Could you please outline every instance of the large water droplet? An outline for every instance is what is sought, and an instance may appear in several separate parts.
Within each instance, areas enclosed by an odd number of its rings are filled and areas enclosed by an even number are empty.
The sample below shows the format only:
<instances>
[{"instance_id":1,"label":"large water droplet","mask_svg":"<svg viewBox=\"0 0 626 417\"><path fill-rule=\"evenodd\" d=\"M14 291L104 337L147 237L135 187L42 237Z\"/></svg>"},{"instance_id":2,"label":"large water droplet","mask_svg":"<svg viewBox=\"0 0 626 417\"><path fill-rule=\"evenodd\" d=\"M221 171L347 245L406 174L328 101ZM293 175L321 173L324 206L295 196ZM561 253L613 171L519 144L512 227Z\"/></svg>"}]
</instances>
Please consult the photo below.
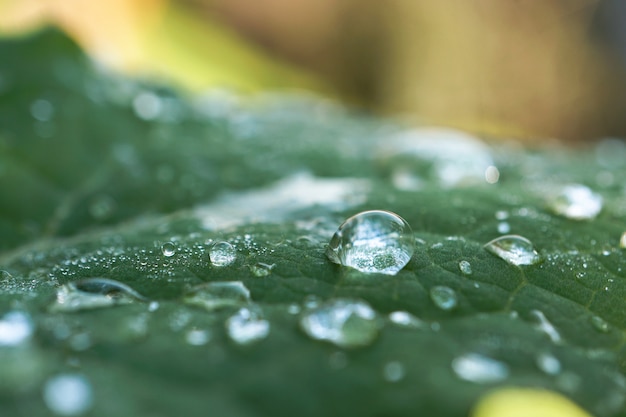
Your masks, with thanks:
<instances>
[{"instance_id":1,"label":"large water droplet","mask_svg":"<svg viewBox=\"0 0 626 417\"><path fill-rule=\"evenodd\" d=\"M229 281L227 282L211 282L198 285L192 288L184 295L183 299L185 303L203 308L210 311L226 307L240 307L251 303L250 292L246 286L240 281Z\"/></svg>"},{"instance_id":2,"label":"large water droplet","mask_svg":"<svg viewBox=\"0 0 626 417\"><path fill-rule=\"evenodd\" d=\"M559 333L551 322L547 318L543 312L539 310L532 310L530 313L536 322L537 329L541 331L547 335L551 339L553 343L558 343L561 341L561 337Z\"/></svg>"},{"instance_id":3,"label":"large water droplet","mask_svg":"<svg viewBox=\"0 0 626 417\"><path fill-rule=\"evenodd\" d=\"M430 289L430 296L435 305L441 309L446 311L451 310L456 307L457 303L457 296L454 290L448 287L444 286L435 286Z\"/></svg>"},{"instance_id":4,"label":"large water droplet","mask_svg":"<svg viewBox=\"0 0 626 417\"><path fill-rule=\"evenodd\" d=\"M53 413L63 416L76 416L84 413L89 410L92 404L92 389L90 383L84 376L76 374L60 374L47 381L44 387L43 396L45 402L47 406Z\"/></svg>"},{"instance_id":5,"label":"large water droplet","mask_svg":"<svg viewBox=\"0 0 626 417\"><path fill-rule=\"evenodd\" d=\"M262 318L262 313L258 307L254 306L242 308L234 315L229 318L226 322L226 327L229 337L236 343L242 345L248 345L260 341L268 336L270 329L270 323L266 320Z\"/></svg>"},{"instance_id":6,"label":"large water droplet","mask_svg":"<svg viewBox=\"0 0 626 417\"><path fill-rule=\"evenodd\" d=\"M209 251L209 256L211 263L215 266L222 267L230 265L235 261L237 255L235 247L229 243L224 241L214 243Z\"/></svg>"},{"instance_id":7,"label":"large water droplet","mask_svg":"<svg viewBox=\"0 0 626 417\"><path fill-rule=\"evenodd\" d=\"M579 184L572 184L564 187L550 202L550 207L555 213L568 218L576 220L594 219L600 212L603 204L602 197L594 192L586 186Z\"/></svg>"},{"instance_id":8,"label":"large water droplet","mask_svg":"<svg viewBox=\"0 0 626 417\"><path fill-rule=\"evenodd\" d=\"M176 252L176 246L171 242L165 242L161 247L162 252L164 256L169 257L173 256Z\"/></svg>"},{"instance_id":9,"label":"large water droplet","mask_svg":"<svg viewBox=\"0 0 626 417\"><path fill-rule=\"evenodd\" d=\"M23 343L29 339L33 332L33 325L29 316L22 312L18 311L12 311L5 314L0 321L0 346L17 346Z\"/></svg>"},{"instance_id":10,"label":"large water droplet","mask_svg":"<svg viewBox=\"0 0 626 417\"><path fill-rule=\"evenodd\" d=\"M53 312L71 312L89 309L92 309L132 303L136 301L147 301L147 299L130 287L120 282L114 280L103 278L89 278L81 280L67 283L58 288L55 301L50 305L49 310Z\"/></svg>"},{"instance_id":11,"label":"large water droplet","mask_svg":"<svg viewBox=\"0 0 626 417\"><path fill-rule=\"evenodd\" d=\"M261 262L257 263L249 266L251 272L257 277L265 277L270 275L271 271L274 267L276 265L272 264L268 264Z\"/></svg>"},{"instance_id":12,"label":"large water droplet","mask_svg":"<svg viewBox=\"0 0 626 417\"><path fill-rule=\"evenodd\" d=\"M463 260L459 262L459 268L461 272L465 275L470 275L472 274L472 270L470 262L466 261L467 260Z\"/></svg>"},{"instance_id":13,"label":"large water droplet","mask_svg":"<svg viewBox=\"0 0 626 417\"><path fill-rule=\"evenodd\" d=\"M493 383L501 381L507 378L509 374L509 370L507 365L494 359L475 353L469 353L453 359L452 368L458 377L464 380L481 384Z\"/></svg>"},{"instance_id":14,"label":"large water droplet","mask_svg":"<svg viewBox=\"0 0 626 417\"><path fill-rule=\"evenodd\" d=\"M514 265L529 265L534 264L540 261L540 256L534 248L532 243L527 239L518 235L506 235L497 238L484 245L484 248L491 253Z\"/></svg>"},{"instance_id":15,"label":"large water droplet","mask_svg":"<svg viewBox=\"0 0 626 417\"><path fill-rule=\"evenodd\" d=\"M375 210L360 213L346 220L339 228L332 238L326 250L326 255L332 262L353 268L362 272L395 275L408 263L414 252L414 238L413 233L408 223L398 215L385 211Z\"/></svg>"},{"instance_id":16,"label":"large water droplet","mask_svg":"<svg viewBox=\"0 0 626 417\"><path fill-rule=\"evenodd\" d=\"M313 339L327 341L343 348L352 348L370 345L378 334L377 314L365 301L345 299L336 299L323 304L316 308L307 312L301 317L300 325L304 332Z\"/></svg>"}]
</instances>

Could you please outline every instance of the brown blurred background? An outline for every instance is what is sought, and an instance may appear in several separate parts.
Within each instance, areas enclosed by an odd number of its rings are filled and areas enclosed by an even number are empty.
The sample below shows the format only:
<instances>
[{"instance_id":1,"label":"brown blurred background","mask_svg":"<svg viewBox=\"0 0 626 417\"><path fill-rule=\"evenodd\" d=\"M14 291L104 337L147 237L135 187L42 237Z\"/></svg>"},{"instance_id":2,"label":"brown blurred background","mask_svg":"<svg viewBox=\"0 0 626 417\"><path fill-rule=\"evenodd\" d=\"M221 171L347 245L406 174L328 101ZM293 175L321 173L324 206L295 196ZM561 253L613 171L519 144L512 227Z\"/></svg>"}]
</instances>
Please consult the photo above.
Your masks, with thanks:
<instances>
[{"instance_id":1,"label":"brown blurred background","mask_svg":"<svg viewBox=\"0 0 626 417\"><path fill-rule=\"evenodd\" d=\"M95 56L120 70L166 78L193 91L214 87L226 87L245 92L282 89L303 89L330 96L384 114L399 115L420 124L454 126L490 136L523 138L529 140L551 137L580 141L605 136L626 136L626 9L622 0L450 0L443 2L425 0L165 0L0 0L0 28L5 34L27 31L47 21L61 25Z\"/></svg>"}]
</instances>

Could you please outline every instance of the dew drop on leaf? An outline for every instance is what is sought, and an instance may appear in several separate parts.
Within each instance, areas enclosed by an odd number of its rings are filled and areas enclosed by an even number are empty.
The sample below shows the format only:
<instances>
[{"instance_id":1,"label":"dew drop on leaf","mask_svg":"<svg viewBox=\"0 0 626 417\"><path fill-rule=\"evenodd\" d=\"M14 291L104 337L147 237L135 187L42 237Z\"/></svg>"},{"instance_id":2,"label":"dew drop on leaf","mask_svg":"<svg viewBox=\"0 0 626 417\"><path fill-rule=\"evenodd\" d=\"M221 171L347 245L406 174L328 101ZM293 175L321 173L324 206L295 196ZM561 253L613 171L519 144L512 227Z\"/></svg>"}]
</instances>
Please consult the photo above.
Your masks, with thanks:
<instances>
[{"instance_id":1,"label":"dew drop on leaf","mask_svg":"<svg viewBox=\"0 0 626 417\"><path fill-rule=\"evenodd\" d=\"M592 325L596 330L601 332L604 333L608 333L610 329L609 325L605 320L598 316L593 315L590 320Z\"/></svg>"},{"instance_id":2,"label":"dew drop on leaf","mask_svg":"<svg viewBox=\"0 0 626 417\"><path fill-rule=\"evenodd\" d=\"M204 345L208 343L211 337L209 330L191 329L185 335L185 340L189 345L198 346Z\"/></svg>"},{"instance_id":3,"label":"dew drop on leaf","mask_svg":"<svg viewBox=\"0 0 626 417\"><path fill-rule=\"evenodd\" d=\"M336 299L323 304L316 308L308 311L301 317L300 326L307 335L316 340L327 341L343 348L352 348L370 345L374 341L378 333L377 313L365 301L346 299Z\"/></svg>"},{"instance_id":4,"label":"dew drop on leaf","mask_svg":"<svg viewBox=\"0 0 626 417\"><path fill-rule=\"evenodd\" d=\"M173 256L176 252L176 248L174 244L171 242L165 242L161 247L162 252L165 257L169 257Z\"/></svg>"},{"instance_id":5,"label":"dew drop on leaf","mask_svg":"<svg viewBox=\"0 0 626 417\"><path fill-rule=\"evenodd\" d=\"M561 370L561 363L556 357L551 354L547 353L540 353L536 358L536 363L538 368L543 372L549 375L557 375Z\"/></svg>"},{"instance_id":6,"label":"dew drop on leaf","mask_svg":"<svg viewBox=\"0 0 626 417\"><path fill-rule=\"evenodd\" d=\"M424 326L424 324L421 320L410 313L406 311L395 311L390 313L388 317L390 322L400 327L409 328L420 328Z\"/></svg>"},{"instance_id":7,"label":"dew drop on leaf","mask_svg":"<svg viewBox=\"0 0 626 417\"><path fill-rule=\"evenodd\" d=\"M561 342L561 338L560 334L554 326L548 319L542 311L538 310L533 310L529 313L535 322L536 328L546 334L550 338L553 343L557 343Z\"/></svg>"},{"instance_id":8,"label":"dew drop on leaf","mask_svg":"<svg viewBox=\"0 0 626 417\"><path fill-rule=\"evenodd\" d=\"M447 311L451 310L457 306L458 299L455 291L449 287L443 286L436 286L430 289L430 297L434 304L439 308L443 310Z\"/></svg>"},{"instance_id":9,"label":"dew drop on leaf","mask_svg":"<svg viewBox=\"0 0 626 417\"><path fill-rule=\"evenodd\" d=\"M48 408L55 414L62 416L77 416L85 413L92 407L92 390L91 385L87 379L83 376L78 374L60 374L48 380L44 386L43 395L44 401Z\"/></svg>"},{"instance_id":10,"label":"dew drop on leaf","mask_svg":"<svg viewBox=\"0 0 626 417\"><path fill-rule=\"evenodd\" d=\"M506 235L497 238L484 245L484 248L489 252L499 257L512 265L529 265L537 263L540 261L540 257L533 245L528 239L518 235Z\"/></svg>"},{"instance_id":11,"label":"dew drop on leaf","mask_svg":"<svg viewBox=\"0 0 626 417\"><path fill-rule=\"evenodd\" d=\"M195 286L186 292L183 297L183 301L187 304L197 306L205 309L211 311L226 307L241 307L251 302L250 292L246 286L240 281L226 281L224 282L211 282L202 284Z\"/></svg>"},{"instance_id":12,"label":"dew drop on leaf","mask_svg":"<svg viewBox=\"0 0 626 417\"><path fill-rule=\"evenodd\" d=\"M399 216L391 212L378 210L362 212L346 220L339 228L333 236L326 250L326 255L332 262L352 268L365 273L380 273L390 275L396 275L410 260L414 252L414 236L409 224Z\"/></svg>"},{"instance_id":13,"label":"dew drop on leaf","mask_svg":"<svg viewBox=\"0 0 626 417\"><path fill-rule=\"evenodd\" d=\"M265 277L270 275L271 271L275 265L273 263L272 265L260 262L257 263L249 266L251 272L257 277Z\"/></svg>"},{"instance_id":14,"label":"dew drop on leaf","mask_svg":"<svg viewBox=\"0 0 626 417\"><path fill-rule=\"evenodd\" d=\"M255 343L267 337L270 331L270 324L267 320L263 319L261 310L256 306L243 307L227 320L225 324L228 335L232 341L240 345L247 345Z\"/></svg>"},{"instance_id":15,"label":"dew drop on leaf","mask_svg":"<svg viewBox=\"0 0 626 417\"><path fill-rule=\"evenodd\" d=\"M468 353L454 359L451 366L456 375L461 379L475 383L484 384L499 382L507 378L509 374L509 370L507 365L494 359L475 353Z\"/></svg>"},{"instance_id":16,"label":"dew drop on leaf","mask_svg":"<svg viewBox=\"0 0 626 417\"><path fill-rule=\"evenodd\" d=\"M511 227L509 223L507 222L499 222L497 228L498 232L502 234L506 234L510 232L511 231Z\"/></svg>"},{"instance_id":17,"label":"dew drop on leaf","mask_svg":"<svg viewBox=\"0 0 626 417\"><path fill-rule=\"evenodd\" d=\"M402 380L406 375L406 371L405 367L401 362L397 361L390 361L384 365L383 370L383 376L386 381L391 382L398 382Z\"/></svg>"},{"instance_id":18,"label":"dew drop on leaf","mask_svg":"<svg viewBox=\"0 0 626 417\"><path fill-rule=\"evenodd\" d=\"M232 264L235 260L237 255L235 247L229 243L224 241L214 243L209 250L209 257L211 262L214 266L221 267L227 266Z\"/></svg>"},{"instance_id":19,"label":"dew drop on leaf","mask_svg":"<svg viewBox=\"0 0 626 417\"><path fill-rule=\"evenodd\" d=\"M463 260L459 262L459 270L465 275L470 275L472 274L472 270L470 262L466 261L467 260Z\"/></svg>"},{"instance_id":20,"label":"dew drop on leaf","mask_svg":"<svg viewBox=\"0 0 626 417\"><path fill-rule=\"evenodd\" d=\"M593 219L599 214L602 209L603 203L602 197L586 186L579 184L572 184L564 187L550 200L549 205L552 210L557 214L573 220L582 220Z\"/></svg>"},{"instance_id":21,"label":"dew drop on leaf","mask_svg":"<svg viewBox=\"0 0 626 417\"><path fill-rule=\"evenodd\" d=\"M89 278L67 283L58 288L55 300L49 307L50 312L72 312L107 307L117 305L131 304L137 301L147 301L147 299L127 285L117 281L109 279L96 277L98 278Z\"/></svg>"}]
</instances>

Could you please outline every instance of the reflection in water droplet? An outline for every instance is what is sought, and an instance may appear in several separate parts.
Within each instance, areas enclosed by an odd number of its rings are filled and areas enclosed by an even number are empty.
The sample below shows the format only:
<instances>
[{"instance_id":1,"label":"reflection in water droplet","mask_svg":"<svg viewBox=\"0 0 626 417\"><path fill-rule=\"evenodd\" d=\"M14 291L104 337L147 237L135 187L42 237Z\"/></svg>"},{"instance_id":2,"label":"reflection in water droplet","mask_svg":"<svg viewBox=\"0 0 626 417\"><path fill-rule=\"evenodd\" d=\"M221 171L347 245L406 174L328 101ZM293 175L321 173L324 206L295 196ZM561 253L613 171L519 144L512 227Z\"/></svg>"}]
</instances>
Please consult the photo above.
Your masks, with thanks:
<instances>
[{"instance_id":1,"label":"reflection in water droplet","mask_svg":"<svg viewBox=\"0 0 626 417\"><path fill-rule=\"evenodd\" d=\"M419 319L410 313L405 311L395 311L389 314L389 321L396 325L401 327L412 328L420 328L424 326L424 323Z\"/></svg>"},{"instance_id":2,"label":"reflection in water droplet","mask_svg":"<svg viewBox=\"0 0 626 417\"><path fill-rule=\"evenodd\" d=\"M332 238L326 250L326 255L332 262L353 268L365 273L380 273L390 275L396 275L410 260L414 252L414 240L413 233L408 223L398 215L385 211L375 210L360 213L347 219L339 228Z\"/></svg>"},{"instance_id":3,"label":"reflection in water droplet","mask_svg":"<svg viewBox=\"0 0 626 417\"><path fill-rule=\"evenodd\" d=\"M441 309L446 311L451 310L456 307L457 303L457 296L454 290L448 287L444 286L436 286L430 289L430 296L435 305Z\"/></svg>"},{"instance_id":4,"label":"reflection in water droplet","mask_svg":"<svg viewBox=\"0 0 626 417\"><path fill-rule=\"evenodd\" d=\"M18 346L30 339L33 332L33 324L29 316L22 312L18 311L12 311L5 314L0 321L0 346Z\"/></svg>"},{"instance_id":5,"label":"reflection in water droplet","mask_svg":"<svg viewBox=\"0 0 626 417\"><path fill-rule=\"evenodd\" d=\"M472 270L470 262L466 261L467 260L463 260L459 262L459 268L461 272L465 275L470 275L472 274Z\"/></svg>"},{"instance_id":6,"label":"reflection in water droplet","mask_svg":"<svg viewBox=\"0 0 626 417\"><path fill-rule=\"evenodd\" d=\"M72 312L76 311L128 304L138 301L147 301L147 299L130 287L120 282L114 280L103 278L89 278L67 283L58 288L55 301L50 305L49 310L52 312Z\"/></svg>"},{"instance_id":7,"label":"reflection in water droplet","mask_svg":"<svg viewBox=\"0 0 626 417\"><path fill-rule=\"evenodd\" d=\"M224 241L214 243L209 251L209 256L211 263L215 266L221 267L231 265L235 260L237 255L235 247L229 243Z\"/></svg>"},{"instance_id":8,"label":"reflection in water droplet","mask_svg":"<svg viewBox=\"0 0 626 417\"><path fill-rule=\"evenodd\" d=\"M270 323L266 320L262 318L262 313L258 307L254 306L242 308L234 315L229 318L226 322L226 327L229 337L236 343L242 345L248 345L260 341L268 336L270 329Z\"/></svg>"},{"instance_id":9,"label":"reflection in water droplet","mask_svg":"<svg viewBox=\"0 0 626 417\"><path fill-rule=\"evenodd\" d=\"M506 235L497 238L484 245L484 248L489 252L514 265L529 265L537 263L540 261L540 256L534 248L532 243L527 239L518 235Z\"/></svg>"},{"instance_id":10,"label":"reflection in water droplet","mask_svg":"<svg viewBox=\"0 0 626 417\"><path fill-rule=\"evenodd\" d=\"M404 378L406 373L405 367L401 362L397 361L392 361L385 364L383 368L383 376L386 381L391 382L398 382Z\"/></svg>"},{"instance_id":11,"label":"reflection in water droplet","mask_svg":"<svg viewBox=\"0 0 626 417\"><path fill-rule=\"evenodd\" d=\"M327 341L343 348L351 348L370 345L378 334L377 314L365 301L345 299L336 299L323 304L312 310L308 311L301 317L300 325L304 332L313 339Z\"/></svg>"},{"instance_id":12,"label":"reflection in water droplet","mask_svg":"<svg viewBox=\"0 0 626 417\"><path fill-rule=\"evenodd\" d=\"M626 248L626 230L622 235L620 241L620 247L622 248Z\"/></svg>"},{"instance_id":13,"label":"reflection in water droplet","mask_svg":"<svg viewBox=\"0 0 626 417\"><path fill-rule=\"evenodd\" d=\"M185 339L188 344L195 346L199 346L204 345L208 343L211 337L210 331L206 330L193 329L186 332Z\"/></svg>"},{"instance_id":14,"label":"reflection in water droplet","mask_svg":"<svg viewBox=\"0 0 626 417\"><path fill-rule=\"evenodd\" d=\"M198 285L190 289L183 297L183 301L188 304L200 307L210 311L226 307L240 307L251 303L250 292L246 286L240 281L228 281L226 282L211 282Z\"/></svg>"},{"instance_id":15,"label":"reflection in water droplet","mask_svg":"<svg viewBox=\"0 0 626 417\"><path fill-rule=\"evenodd\" d=\"M589 187L579 184L572 184L564 187L550 202L550 208L557 214L575 220L580 220L593 219L599 214L602 209L603 202L601 195L594 193Z\"/></svg>"},{"instance_id":16,"label":"reflection in water droplet","mask_svg":"<svg viewBox=\"0 0 626 417\"><path fill-rule=\"evenodd\" d=\"M610 329L609 325L605 320L598 316L592 316L590 320L594 328L599 331L603 333L607 333Z\"/></svg>"},{"instance_id":17,"label":"reflection in water droplet","mask_svg":"<svg viewBox=\"0 0 626 417\"><path fill-rule=\"evenodd\" d=\"M270 275L272 269L274 268L275 264L268 264L260 262L257 263L249 266L251 272L257 277L265 277Z\"/></svg>"},{"instance_id":18,"label":"reflection in water droplet","mask_svg":"<svg viewBox=\"0 0 626 417\"><path fill-rule=\"evenodd\" d=\"M76 374L60 374L48 380L44 386L43 395L44 400L48 408L55 414L63 416L76 416L86 412L92 407L92 389L90 383L84 376Z\"/></svg>"},{"instance_id":19,"label":"reflection in water droplet","mask_svg":"<svg viewBox=\"0 0 626 417\"><path fill-rule=\"evenodd\" d=\"M164 256L169 257L173 256L176 252L176 248L174 244L171 242L165 242L161 247L162 252Z\"/></svg>"},{"instance_id":20,"label":"reflection in water droplet","mask_svg":"<svg viewBox=\"0 0 626 417\"><path fill-rule=\"evenodd\" d=\"M547 318L542 311L538 310L532 310L530 313L532 317L536 320L536 327L545 334L551 339L553 343L558 343L561 341L561 337L559 333L551 322Z\"/></svg>"},{"instance_id":21,"label":"reflection in water droplet","mask_svg":"<svg viewBox=\"0 0 626 417\"><path fill-rule=\"evenodd\" d=\"M559 360L551 354L547 353L542 353L537 356L536 361L537 366L540 370L549 375L556 375L560 372L561 368L561 364Z\"/></svg>"},{"instance_id":22,"label":"reflection in water droplet","mask_svg":"<svg viewBox=\"0 0 626 417\"><path fill-rule=\"evenodd\" d=\"M474 353L469 353L456 358L452 363L452 369L458 377L464 380L481 384L493 383L501 381L507 378L509 374L509 370L507 365L503 363L482 355Z\"/></svg>"}]
</instances>

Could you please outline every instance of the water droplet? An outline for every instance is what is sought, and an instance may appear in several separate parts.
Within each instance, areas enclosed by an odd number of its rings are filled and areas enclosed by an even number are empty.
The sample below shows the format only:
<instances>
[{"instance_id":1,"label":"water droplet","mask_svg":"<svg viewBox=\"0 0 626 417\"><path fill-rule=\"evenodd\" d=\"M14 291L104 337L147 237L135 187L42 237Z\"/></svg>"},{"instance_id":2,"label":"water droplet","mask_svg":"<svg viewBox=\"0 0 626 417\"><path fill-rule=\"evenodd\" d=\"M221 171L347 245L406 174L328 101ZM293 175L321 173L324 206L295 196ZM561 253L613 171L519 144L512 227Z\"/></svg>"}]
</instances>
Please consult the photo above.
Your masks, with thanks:
<instances>
[{"instance_id":1,"label":"water droplet","mask_svg":"<svg viewBox=\"0 0 626 417\"><path fill-rule=\"evenodd\" d=\"M605 320L598 316L593 315L590 319L591 323L595 329L603 333L608 333L609 329L610 331L610 326Z\"/></svg>"},{"instance_id":2,"label":"water droplet","mask_svg":"<svg viewBox=\"0 0 626 417\"><path fill-rule=\"evenodd\" d=\"M495 218L498 220L504 220L508 219L509 215L510 214L506 211L504 210L500 210L495 213Z\"/></svg>"},{"instance_id":3,"label":"water droplet","mask_svg":"<svg viewBox=\"0 0 626 417\"><path fill-rule=\"evenodd\" d=\"M591 189L586 186L579 184L572 184L564 187L550 202L550 208L557 214L571 219L578 220L594 219L600 212L603 204L602 197L598 194L594 193Z\"/></svg>"},{"instance_id":4,"label":"water droplet","mask_svg":"<svg viewBox=\"0 0 626 417\"><path fill-rule=\"evenodd\" d=\"M499 181L500 173L497 167L491 165L486 168L485 173L485 179L487 183L491 184L495 184Z\"/></svg>"},{"instance_id":5,"label":"water droplet","mask_svg":"<svg viewBox=\"0 0 626 417\"><path fill-rule=\"evenodd\" d=\"M620 241L620 247L622 248L626 248L626 230L622 235Z\"/></svg>"},{"instance_id":6,"label":"water droplet","mask_svg":"<svg viewBox=\"0 0 626 417\"><path fill-rule=\"evenodd\" d=\"M511 228L509 223L507 222L500 222L497 227L497 231L502 234L506 234L510 232Z\"/></svg>"},{"instance_id":7,"label":"water droplet","mask_svg":"<svg viewBox=\"0 0 626 417\"><path fill-rule=\"evenodd\" d=\"M161 114L163 110L163 103L160 97L153 93L145 90L136 96L133 101L133 109L138 117L147 121L157 119Z\"/></svg>"},{"instance_id":8,"label":"water droplet","mask_svg":"<svg viewBox=\"0 0 626 417\"><path fill-rule=\"evenodd\" d=\"M54 115L54 107L50 101L43 99L37 99L31 104L30 109L31 115L37 120L41 122L46 122L51 120Z\"/></svg>"},{"instance_id":9,"label":"water droplet","mask_svg":"<svg viewBox=\"0 0 626 417\"><path fill-rule=\"evenodd\" d=\"M242 345L248 345L264 339L268 336L270 329L270 323L262 318L260 308L253 306L242 308L234 315L229 318L226 322L226 327L229 337L236 343Z\"/></svg>"},{"instance_id":10,"label":"water droplet","mask_svg":"<svg viewBox=\"0 0 626 417\"><path fill-rule=\"evenodd\" d=\"M275 264L268 264L260 262L257 263L249 266L250 269L253 274L257 277L265 277L270 275L272 269L274 268Z\"/></svg>"},{"instance_id":11,"label":"water droplet","mask_svg":"<svg viewBox=\"0 0 626 417\"><path fill-rule=\"evenodd\" d=\"M493 383L501 381L507 378L509 374L509 370L507 365L494 359L475 353L469 353L456 358L452 363L452 368L458 377L464 380L481 384Z\"/></svg>"},{"instance_id":12,"label":"water droplet","mask_svg":"<svg viewBox=\"0 0 626 417\"><path fill-rule=\"evenodd\" d=\"M430 289L430 296L435 305L441 309L446 311L451 310L456 307L457 303L457 296L454 290L448 287L444 286L435 286Z\"/></svg>"},{"instance_id":13,"label":"water droplet","mask_svg":"<svg viewBox=\"0 0 626 417\"><path fill-rule=\"evenodd\" d=\"M237 255L235 247L229 243L224 241L214 243L209 251L209 256L211 263L215 266L222 267L230 265L235 261Z\"/></svg>"},{"instance_id":14,"label":"water droplet","mask_svg":"<svg viewBox=\"0 0 626 417\"><path fill-rule=\"evenodd\" d=\"M398 361L392 361L385 364L383 368L383 376L386 381L391 382L398 382L402 380L405 376L406 372L404 365Z\"/></svg>"},{"instance_id":15,"label":"water droplet","mask_svg":"<svg viewBox=\"0 0 626 417\"><path fill-rule=\"evenodd\" d=\"M92 405L92 389L90 383L84 376L76 374L60 374L48 380L44 386L43 395L44 400L47 406L53 413L63 416L76 416L84 413L88 411Z\"/></svg>"},{"instance_id":16,"label":"water droplet","mask_svg":"<svg viewBox=\"0 0 626 417\"><path fill-rule=\"evenodd\" d=\"M226 307L240 307L251 303L250 292L246 286L240 281L227 281L225 282L211 282L198 285L190 289L183 297L184 302L190 305L198 306L210 311Z\"/></svg>"},{"instance_id":17,"label":"water droplet","mask_svg":"<svg viewBox=\"0 0 626 417\"><path fill-rule=\"evenodd\" d=\"M470 262L466 261L467 260L463 260L459 262L459 268L461 272L465 275L470 275L472 274L472 270Z\"/></svg>"},{"instance_id":18,"label":"water droplet","mask_svg":"<svg viewBox=\"0 0 626 417\"><path fill-rule=\"evenodd\" d=\"M176 246L171 242L165 242L161 247L162 252L164 256L169 257L173 256L176 252Z\"/></svg>"},{"instance_id":19,"label":"water droplet","mask_svg":"<svg viewBox=\"0 0 626 417\"><path fill-rule=\"evenodd\" d=\"M556 357L551 354L547 353L542 353L537 356L536 361L537 366L540 370L549 375L557 375L561 370L561 363Z\"/></svg>"},{"instance_id":20,"label":"water droplet","mask_svg":"<svg viewBox=\"0 0 626 417\"><path fill-rule=\"evenodd\" d=\"M287 312L292 315L295 315L300 313L301 312L301 308L298 304L292 303L294 304L290 304L287 308Z\"/></svg>"},{"instance_id":21,"label":"water droplet","mask_svg":"<svg viewBox=\"0 0 626 417\"><path fill-rule=\"evenodd\" d=\"M540 256L534 248L532 243L527 239L518 235L506 235L497 238L484 245L484 248L489 252L514 265L529 265L534 264L540 261Z\"/></svg>"},{"instance_id":22,"label":"water droplet","mask_svg":"<svg viewBox=\"0 0 626 417\"><path fill-rule=\"evenodd\" d=\"M50 305L49 310L52 312L73 312L83 310L128 304L138 301L147 301L147 299L130 287L120 282L114 280L103 278L89 278L67 283L58 288L55 301Z\"/></svg>"},{"instance_id":23,"label":"water droplet","mask_svg":"<svg viewBox=\"0 0 626 417\"><path fill-rule=\"evenodd\" d=\"M22 312L18 311L12 311L5 314L0 321L0 346L16 346L20 345L26 341L29 340L33 332L33 324L29 316Z\"/></svg>"},{"instance_id":24,"label":"water droplet","mask_svg":"<svg viewBox=\"0 0 626 417\"><path fill-rule=\"evenodd\" d=\"M300 325L304 332L313 339L327 341L343 348L352 348L370 345L378 334L377 314L365 301L345 299L336 299L323 304L312 310L308 311L301 317Z\"/></svg>"},{"instance_id":25,"label":"water droplet","mask_svg":"<svg viewBox=\"0 0 626 417\"><path fill-rule=\"evenodd\" d=\"M389 314L389 321L398 326L408 328L420 328L424 326L424 323L419 319L410 313L405 311L395 311Z\"/></svg>"},{"instance_id":26,"label":"water droplet","mask_svg":"<svg viewBox=\"0 0 626 417\"><path fill-rule=\"evenodd\" d=\"M153 312L159 309L160 305L159 302L155 301L151 301L148 306L148 310L149 312Z\"/></svg>"},{"instance_id":27,"label":"water droplet","mask_svg":"<svg viewBox=\"0 0 626 417\"><path fill-rule=\"evenodd\" d=\"M185 338L186 342L191 345L195 346L199 346L204 345L208 343L211 337L211 333L207 330L191 329L186 333Z\"/></svg>"},{"instance_id":28,"label":"water droplet","mask_svg":"<svg viewBox=\"0 0 626 417\"><path fill-rule=\"evenodd\" d=\"M530 313L532 317L536 320L536 327L545 334L551 339L553 343L558 343L561 341L561 337L559 333L551 322L547 318L542 311L538 310L532 310Z\"/></svg>"},{"instance_id":29,"label":"water droplet","mask_svg":"<svg viewBox=\"0 0 626 417\"><path fill-rule=\"evenodd\" d=\"M326 255L332 262L353 268L359 271L369 273L380 273L390 275L396 275L410 260L414 252L414 240L413 233L408 223L398 215L385 211L375 210L360 213L347 219L339 228L332 238L326 250Z\"/></svg>"}]
</instances>

